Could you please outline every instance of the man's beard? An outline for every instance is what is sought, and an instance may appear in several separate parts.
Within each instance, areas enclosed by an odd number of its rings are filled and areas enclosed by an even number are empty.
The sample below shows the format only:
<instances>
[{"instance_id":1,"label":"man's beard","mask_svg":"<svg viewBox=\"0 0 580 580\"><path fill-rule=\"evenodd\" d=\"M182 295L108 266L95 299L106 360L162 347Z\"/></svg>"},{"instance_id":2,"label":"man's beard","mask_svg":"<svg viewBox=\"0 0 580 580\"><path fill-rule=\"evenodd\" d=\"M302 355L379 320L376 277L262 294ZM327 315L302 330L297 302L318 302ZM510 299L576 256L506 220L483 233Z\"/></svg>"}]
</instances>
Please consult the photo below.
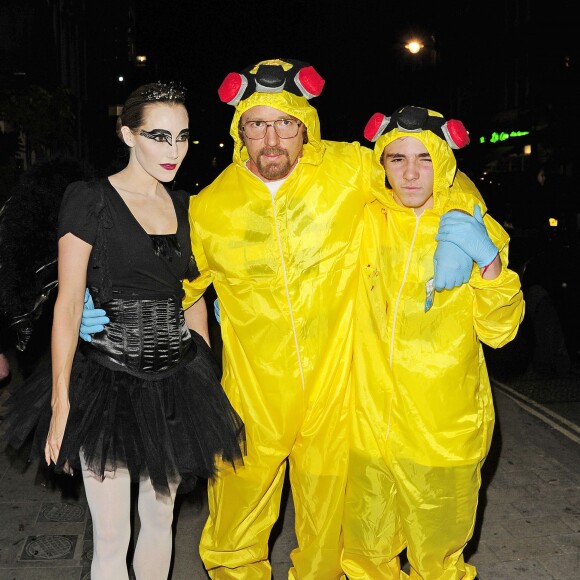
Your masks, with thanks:
<instances>
[{"instance_id":1,"label":"man's beard","mask_svg":"<svg viewBox=\"0 0 580 580\"><path fill-rule=\"evenodd\" d=\"M273 148L265 148L260 150L255 163L261 175L269 180L278 180L283 178L290 172L292 165L289 160L288 153L285 149ZM264 155L269 155L274 154L282 156L282 159L274 163L270 162L263 163L262 160Z\"/></svg>"}]
</instances>

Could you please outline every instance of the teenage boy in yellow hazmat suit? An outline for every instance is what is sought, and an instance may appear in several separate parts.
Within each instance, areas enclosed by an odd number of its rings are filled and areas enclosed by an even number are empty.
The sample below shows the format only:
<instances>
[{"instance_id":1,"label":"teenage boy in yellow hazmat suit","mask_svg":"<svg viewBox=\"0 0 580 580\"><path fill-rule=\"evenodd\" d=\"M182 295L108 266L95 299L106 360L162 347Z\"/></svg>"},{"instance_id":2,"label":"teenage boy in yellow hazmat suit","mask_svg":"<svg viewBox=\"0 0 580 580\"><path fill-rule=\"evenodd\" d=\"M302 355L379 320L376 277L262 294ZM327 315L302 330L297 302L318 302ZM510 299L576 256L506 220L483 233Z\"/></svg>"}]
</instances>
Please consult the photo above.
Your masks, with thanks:
<instances>
[{"instance_id":1,"label":"teenage boy in yellow hazmat suit","mask_svg":"<svg viewBox=\"0 0 580 580\"><path fill-rule=\"evenodd\" d=\"M524 314L524 302L517 274L508 268L508 234L486 211L481 199L454 183L456 162L452 149L467 145L469 137L461 121L446 120L439 113L412 106L400 108L389 117L373 115L364 134L375 143L373 162L387 173L377 185L377 200L365 208L363 241L361 248L361 280L355 312L355 337L353 359L352 439L345 509L343 568L349 579L474 579L476 568L464 562L463 551L473 532L480 485L480 471L490 446L494 423L492 395L481 343L500 348L514 338ZM433 294L433 279L437 240L452 242L474 261L469 283ZM410 576L400 570L399 555L405 547L410 565Z\"/></svg>"},{"instance_id":2,"label":"teenage boy in yellow hazmat suit","mask_svg":"<svg viewBox=\"0 0 580 580\"><path fill-rule=\"evenodd\" d=\"M241 73L229 73L219 90L220 98L236 107L230 130L234 143L233 163L190 202L193 251L202 276L185 285L185 308L194 303L212 282L219 298L223 349L223 387L246 427L247 449L243 467L233 470L225 466L209 485L209 518L201 537L200 554L211 578L271 579L271 568L268 558L268 537L278 517L287 459L295 510L298 547L293 550L290 578L319 580L340 578L341 527L348 454L348 401L356 285L364 203L371 201L372 151L355 143L322 141L317 111L307 101L321 92L323 81L312 67L297 61L271 60L253 65Z\"/></svg>"}]
</instances>

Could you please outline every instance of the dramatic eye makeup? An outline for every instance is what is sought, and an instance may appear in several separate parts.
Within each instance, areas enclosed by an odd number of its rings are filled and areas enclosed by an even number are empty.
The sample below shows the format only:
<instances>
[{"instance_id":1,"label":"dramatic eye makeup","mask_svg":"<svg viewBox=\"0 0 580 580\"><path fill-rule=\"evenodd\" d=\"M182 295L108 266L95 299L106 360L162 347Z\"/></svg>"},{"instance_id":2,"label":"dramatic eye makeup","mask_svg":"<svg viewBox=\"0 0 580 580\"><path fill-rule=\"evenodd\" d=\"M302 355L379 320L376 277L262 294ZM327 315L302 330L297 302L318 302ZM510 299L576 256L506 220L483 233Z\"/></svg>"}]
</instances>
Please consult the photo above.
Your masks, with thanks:
<instances>
[{"instance_id":1,"label":"dramatic eye makeup","mask_svg":"<svg viewBox=\"0 0 580 580\"><path fill-rule=\"evenodd\" d=\"M160 143L165 142L172 147L173 142L172 140L172 136L170 132L162 129L155 129L151 131L142 130L138 133L142 136ZM183 129L177 136L176 142L186 142L189 138L189 129Z\"/></svg>"},{"instance_id":2,"label":"dramatic eye makeup","mask_svg":"<svg viewBox=\"0 0 580 580\"><path fill-rule=\"evenodd\" d=\"M189 140L189 138L190 134L189 129L184 129L178 134L176 142L184 142Z\"/></svg>"}]
</instances>

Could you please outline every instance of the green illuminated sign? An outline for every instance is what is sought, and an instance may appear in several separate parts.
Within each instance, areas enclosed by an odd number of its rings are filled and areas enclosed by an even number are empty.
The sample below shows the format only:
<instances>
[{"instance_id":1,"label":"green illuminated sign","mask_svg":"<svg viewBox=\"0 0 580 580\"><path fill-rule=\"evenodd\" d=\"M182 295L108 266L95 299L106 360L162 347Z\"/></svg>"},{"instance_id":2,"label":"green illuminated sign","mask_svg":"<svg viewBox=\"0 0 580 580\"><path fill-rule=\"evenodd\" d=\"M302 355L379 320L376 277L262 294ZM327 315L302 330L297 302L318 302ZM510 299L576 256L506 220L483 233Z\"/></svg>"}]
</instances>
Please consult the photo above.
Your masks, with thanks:
<instances>
[{"instance_id":1,"label":"green illuminated sign","mask_svg":"<svg viewBox=\"0 0 580 580\"><path fill-rule=\"evenodd\" d=\"M512 131L510 132L492 132L488 142L493 143L502 142L512 138L519 137L529 135L530 131ZM479 138L479 143L486 143L487 139L484 135Z\"/></svg>"}]
</instances>

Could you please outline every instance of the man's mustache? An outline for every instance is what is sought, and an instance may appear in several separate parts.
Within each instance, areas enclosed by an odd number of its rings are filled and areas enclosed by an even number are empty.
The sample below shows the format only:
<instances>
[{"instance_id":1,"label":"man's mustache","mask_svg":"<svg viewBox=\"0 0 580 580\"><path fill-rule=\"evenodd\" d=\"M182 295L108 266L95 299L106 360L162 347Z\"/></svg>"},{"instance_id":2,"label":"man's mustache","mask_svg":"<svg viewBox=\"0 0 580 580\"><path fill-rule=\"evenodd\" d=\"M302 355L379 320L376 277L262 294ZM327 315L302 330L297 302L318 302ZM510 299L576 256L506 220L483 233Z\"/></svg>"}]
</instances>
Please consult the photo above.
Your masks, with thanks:
<instances>
[{"instance_id":1,"label":"man's mustache","mask_svg":"<svg viewBox=\"0 0 580 580\"><path fill-rule=\"evenodd\" d=\"M267 147L269 148L264 148L260 151L260 155L287 155L287 151L284 149L272 147Z\"/></svg>"}]
</instances>

